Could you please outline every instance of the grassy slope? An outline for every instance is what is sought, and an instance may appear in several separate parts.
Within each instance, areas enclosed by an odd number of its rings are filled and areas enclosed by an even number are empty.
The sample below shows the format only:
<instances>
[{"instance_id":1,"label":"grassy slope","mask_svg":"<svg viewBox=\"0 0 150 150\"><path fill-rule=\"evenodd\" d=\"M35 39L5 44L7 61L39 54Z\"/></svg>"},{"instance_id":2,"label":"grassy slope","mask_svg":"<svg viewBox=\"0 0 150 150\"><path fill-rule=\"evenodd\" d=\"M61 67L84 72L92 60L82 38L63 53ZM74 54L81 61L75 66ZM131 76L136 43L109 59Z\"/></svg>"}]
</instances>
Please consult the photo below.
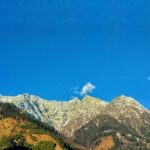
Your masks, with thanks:
<instances>
[{"instance_id":1,"label":"grassy slope","mask_svg":"<svg viewBox=\"0 0 150 150\"><path fill-rule=\"evenodd\" d=\"M65 144L63 140L59 134L52 128L51 128L46 124L44 124L39 121L35 119L31 116L24 112L20 112L22 111L15 106L16 105L5 103L0 103L0 139L9 138L13 140L13 144L14 142L16 145L21 141L22 143L22 141L31 147L32 147L41 141L51 141L51 142L56 144L56 150L61 150L66 146L62 146L65 145Z\"/></svg>"}]
</instances>

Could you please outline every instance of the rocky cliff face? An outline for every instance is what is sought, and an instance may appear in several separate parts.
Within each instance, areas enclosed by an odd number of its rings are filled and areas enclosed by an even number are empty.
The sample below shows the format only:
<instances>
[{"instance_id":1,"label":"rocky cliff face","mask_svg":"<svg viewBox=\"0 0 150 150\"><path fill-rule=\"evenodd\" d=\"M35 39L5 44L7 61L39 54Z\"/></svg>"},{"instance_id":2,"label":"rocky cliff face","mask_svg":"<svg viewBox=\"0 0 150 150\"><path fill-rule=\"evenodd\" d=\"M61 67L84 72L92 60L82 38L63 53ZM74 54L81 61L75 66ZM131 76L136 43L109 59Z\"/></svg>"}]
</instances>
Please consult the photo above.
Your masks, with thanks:
<instances>
[{"instance_id":1,"label":"rocky cliff face","mask_svg":"<svg viewBox=\"0 0 150 150\"><path fill-rule=\"evenodd\" d=\"M62 134L70 138L80 144L86 146L91 147L91 146L95 147L95 144L97 144L101 138L100 137L105 133L113 132L118 138L125 139L121 141L128 141L129 136L133 136L140 141L144 142L144 140L150 137L150 111L146 109L141 105L134 99L130 97L122 96L117 97L109 103L104 101L87 95L81 100L75 98L69 101L58 101L52 100L48 101L33 95L23 94L25 95L20 95L13 97L0 96L0 102L7 102L15 104L18 107L26 111L34 116L38 119L49 124L49 125L54 127ZM80 139L86 139L83 141Z\"/></svg>"},{"instance_id":2,"label":"rocky cliff face","mask_svg":"<svg viewBox=\"0 0 150 150\"><path fill-rule=\"evenodd\" d=\"M46 150L47 149L56 150L73 149L70 147L66 147L67 145L64 141L62 136L53 128L47 125L36 119L32 116L18 108L13 104L7 103L1 103L0 101L0 150L20 150L33 150L42 149Z\"/></svg>"},{"instance_id":3,"label":"rocky cliff face","mask_svg":"<svg viewBox=\"0 0 150 150\"><path fill-rule=\"evenodd\" d=\"M51 126L53 126L60 132L61 132L67 136L73 136L74 131L79 128L83 125L87 123L92 119L96 117L101 111L105 109L106 105L110 104L99 99L93 97L87 96L84 97L82 101L77 98L75 98L67 102L68 101L53 101L55 100L48 101L33 95L23 94L24 95L20 95L13 97L1 96L0 98L0 102L7 102L15 104L18 107L26 111L42 121L47 123Z\"/></svg>"},{"instance_id":4,"label":"rocky cliff face","mask_svg":"<svg viewBox=\"0 0 150 150\"><path fill-rule=\"evenodd\" d=\"M130 97L120 96L116 98L111 102L112 103L107 104L103 110L99 112L99 116L95 118L84 125L79 129L75 131L74 138L75 141L80 144L88 147L89 148L96 148L99 142L102 141L102 137L112 136L116 144L114 149L130 149L143 150L148 149L148 146L150 142L150 112L142 106L135 100Z\"/></svg>"}]
</instances>

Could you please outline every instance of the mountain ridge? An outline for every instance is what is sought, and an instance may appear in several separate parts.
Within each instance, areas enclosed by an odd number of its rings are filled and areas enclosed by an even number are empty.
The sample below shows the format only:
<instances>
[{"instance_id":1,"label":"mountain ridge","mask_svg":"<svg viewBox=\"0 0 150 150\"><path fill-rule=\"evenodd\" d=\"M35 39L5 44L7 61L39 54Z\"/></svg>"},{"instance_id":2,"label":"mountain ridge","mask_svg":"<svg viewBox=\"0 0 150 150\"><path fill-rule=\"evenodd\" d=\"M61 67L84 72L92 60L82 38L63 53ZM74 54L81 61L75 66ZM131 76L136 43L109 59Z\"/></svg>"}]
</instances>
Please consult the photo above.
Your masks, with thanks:
<instances>
[{"instance_id":1,"label":"mountain ridge","mask_svg":"<svg viewBox=\"0 0 150 150\"><path fill-rule=\"evenodd\" d=\"M15 98L20 97L24 97L22 96L27 97L34 97L38 100L41 100L47 102L69 102L74 100L79 101L83 101L89 99L93 100L97 100L108 103L112 103L116 99L120 97L121 97L129 98L125 100L128 100L129 102L129 99L134 100L135 102L141 105L146 109L149 111L150 111L150 109L148 108L147 108L140 103L134 98L129 96L122 95L114 97L111 101L110 99L110 101L95 97L95 96L86 95L83 97L82 98L74 97L70 99L66 100L62 100L58 99L59 100L53 99L46 99L36 95L25 93L21 94L15 95L14 96L10 96L0 95L0 99L3 98L9 99L8 100L8 102L12 100L9 100Z\"/></svg>"},{"instance_id":2,"label":"mountain ridge","mask_svg":"<svg viewBox=\"0 0 150 150\"><path fill-rule=\"evenodd\" d=\"M100 141L106 141L110 138L112 143L115 143L115 138L122 142L126 141L126 145L133 147L132 143L129 139L128 135L132 135L137 143L141 142L144 148L146 145L146 139L150 137L150 111L145 108L138 102L134 98L127 96L122 95L115 98L110 102L106 102L103 100L87 95L80 100L79 98L74 98L69 101L59 101L53 100L49 101L41 98L37 96L26 94L22 94L24 95L19 95L14 97L0 96L0 102L8 103L12 103L20 109L26 111L37 119L45 123L49 124L50 127L54 127L60 134L68 138L78 144L90 149L91 147L95 149L97 143L101 147ZM102 139L103 136L107 134L104 133L111 133L112 135L107 136ZM136 140L140 138L140 141Z\"/></svg>"}]
</instances>

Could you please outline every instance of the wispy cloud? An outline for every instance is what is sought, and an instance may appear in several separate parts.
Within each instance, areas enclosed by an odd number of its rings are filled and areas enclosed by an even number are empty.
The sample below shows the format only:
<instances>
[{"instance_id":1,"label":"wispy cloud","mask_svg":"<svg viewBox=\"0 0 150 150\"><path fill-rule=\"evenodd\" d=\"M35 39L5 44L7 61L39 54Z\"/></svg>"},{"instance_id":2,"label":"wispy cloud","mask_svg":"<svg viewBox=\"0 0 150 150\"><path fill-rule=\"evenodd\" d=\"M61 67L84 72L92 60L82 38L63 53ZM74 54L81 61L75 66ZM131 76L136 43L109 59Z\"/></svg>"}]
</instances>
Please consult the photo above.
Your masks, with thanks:
<instances>
[{"instance_id":1,"label":"wispy cloud","mask_svg":"<svg viewBox=\"0 0 150 150\"><path fill-rule=\"evenodd\" d=\"M82 88L82 89L79 94L82 96L88 94L88 93L92 93L92 91L96 88L95 85L94 85L89 82L87 82Z\"/></svg>"},{"instance_id":2,"label":"wispy cloud","mask_svg":"<svg viewBox=\"0 0 150 150\"><path fill-rule=\"evenodd\" d=\"M72 93L77 94L79 94L79 88L78 87L74 87L72 88L71 89Z\"/></svg>"},{"instance_id":3,"label":"wispy cloud","mask_svg":"<svg viewBox=\"0 0 150 150\"><path fill-rule=\"evenodd\" d=\"M147 80L150 81L150 76L147 76Z\"/></svg>"},{"instance_id":4,"label":"wispy cloud","mask_svg":"<svg viewBox=\"0 0 150 150\"><path fill-rule=\"evenodd\" d=\"M74 87L70 89L72 93L78 95L83 96L89 93L92 93L93 91L96 87L96 86L89 82L87 82L81 89L78 87Z\"/></svg>"}]
</instances>

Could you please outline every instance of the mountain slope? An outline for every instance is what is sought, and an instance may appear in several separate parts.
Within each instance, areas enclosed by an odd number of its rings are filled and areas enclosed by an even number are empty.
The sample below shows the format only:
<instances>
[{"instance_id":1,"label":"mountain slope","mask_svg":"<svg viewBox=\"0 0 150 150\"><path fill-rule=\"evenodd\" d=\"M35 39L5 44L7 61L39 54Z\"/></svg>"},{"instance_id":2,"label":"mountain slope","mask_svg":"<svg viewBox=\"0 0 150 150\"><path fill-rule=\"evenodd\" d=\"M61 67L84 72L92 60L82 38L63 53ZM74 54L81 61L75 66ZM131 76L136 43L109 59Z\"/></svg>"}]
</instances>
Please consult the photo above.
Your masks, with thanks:
<instances>
[{"instance_id":1,"label":"mountain slope","mask_svg":"<svg viewBox=\"0 0 150 150\"><path fill-rule=\"evenodd\" d=\"M99 116L90 121L75 132L74 136L74 140L82 145L86 146L89 148L93 147L94 148L102 144L98 144L103 138L111 135L112 137L115 149L125 149L123 150L129 149L144 150L149 148L150 150L149 144L150 146L150 112L147 110L132 98L130 97L120 96L116 98L113 101L105 107L105 109L100 112Z\"/></svg>"},{"instance_id":2,"label":"mountain slope","mask_svg":"<svg viewBox=\"0 0 150 150\"><path fill-rule=\"evenodd\" d=\"M7 102L15 104L17 107L22 109L26 111L30 114L34 116L38 119L49 124L50 126L54 127L60 132L69 137L73 135L75 130L76 130L86 123L90 120L94 118L99 114L101 110L105 109L105 106L109 104L108 103L96 98L88 96L85 96L82 101L77 98L75 98L67 102L68 101L53 101L55 100L49 101L45 100L33 95L23 94L24 95L19 95L14 97L0 96L0 102Z\"/></svg>"},{"instance_id":3,"label":"mountain slope","mask_svg":"<svg viewBox=\"0 0 150 150\"><path fill-rule=\"evenodd\" d=\"M141 105L134 99L130 97L122 96L117 97L109 103L104 101L87 95L81 100L75 98L69 101L48 101L32 95L25 94L23 95L19 95L15 97L9 97L1 96L0 99L1 102L7 102L15 104L19 108L27 112L43 122L47 123L51 127L56 129L60 134L69 138L69 141L66 143L75 143L79 145L78 149L90 149L91 148L96 150L107 146L108 150L113 148L118 149L136 149L143 150L150 147L150 112Z\"/></svg>"},{"instance_id":4,"label":"mountain slope","mask_svg":"<svg viewBox=\"0 0 150 150\"><path fill-rule=\"evenodd\" d=\"M0 96L0 102L4 102L11 103L15 104L17 107L22 109L26 111L30 114L34 116L35 118L47 123L51 126L53 127L53 125L50 117L45 115L45 113L47 110L45 107L47 103L47 101L45 101L42 99L36 96L31 95L27 94L22 94L24 95L13 96L15 97L7 96Z\"/></svg>"},{"instance_id":5,"label":"mountain slope","mask_svg":"<svg viewBox=\"0 0 150 150\"><path fill-rule=\"evenodd\" d=\"M127 126L134 128L138 134L142 135L140 136L145 136L146 133L150 138L150 112L141 105L134 99L130 97L120 96L116 98L106 107L106 109L101 113L103 114L107 113L108 114L117 120L121 123Z\"/></svg>"},{"instance_id":6,"label":"mountain slope","mask_svg":"<svg viewBox=\"0 0 150 150\"><path fill-rule=\"evenodd\" d=\"M12 148L16 150L19 146L21 150L22 149L38 149L42 144L46 145L44 147L53 150L62 150L65 148L63 139L60 136L55 130L55 129L50 127L47 125L42 123L26 113L17 108L15 105L7 103L0 103L0 150Z\"/></svg>"},{"instance_id":7,"label":"mountain slope","mask_svg":"<svg viewBox=\"0 0 150 150\"><path fill-rule=\"evenodd\" d=\"M103 140L109 138L108 142L106 144L110 142L113 143L111 147L110 148L118 149L118 150L122 149L124 150L128 149L141 150L146 150L147 148L147 146L150 141L147 142L145 137L141 137L133 128L125 125L119 122L115 119L111 117L108 115L101 115L80 128L80 129L75 132L74 139L75 142L80 144L83 145L89 149L97 149L98 145L104 146L103 145Z\"/></svg>"}]
</instances>

